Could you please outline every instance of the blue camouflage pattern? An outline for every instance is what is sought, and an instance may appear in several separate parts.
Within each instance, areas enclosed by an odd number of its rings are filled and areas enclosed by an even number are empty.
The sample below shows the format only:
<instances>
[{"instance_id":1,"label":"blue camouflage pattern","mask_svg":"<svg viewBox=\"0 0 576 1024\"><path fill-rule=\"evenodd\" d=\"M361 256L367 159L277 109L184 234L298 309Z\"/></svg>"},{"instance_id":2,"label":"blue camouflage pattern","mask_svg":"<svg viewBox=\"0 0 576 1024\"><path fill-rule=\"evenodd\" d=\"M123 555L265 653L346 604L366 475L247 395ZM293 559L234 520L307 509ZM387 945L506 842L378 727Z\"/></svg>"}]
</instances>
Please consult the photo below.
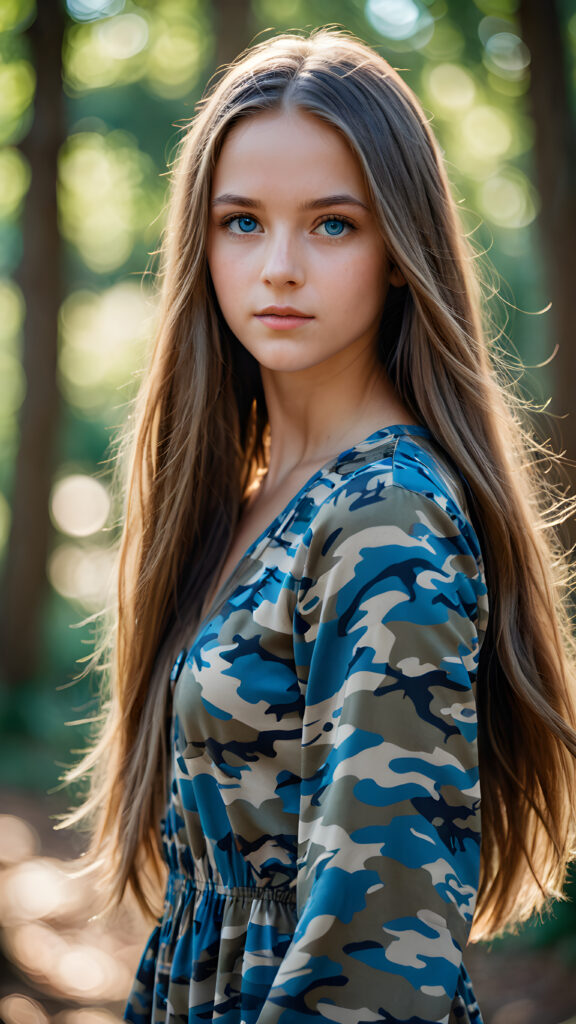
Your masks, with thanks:
<instances>
[{"instance_id":1,"label":"blue camouflage pattern","mask_svg":"<svg viewBox=\"0 0 576 1024\"><path fill-rule=\"evenodd\" d=\"M173 694L171 786L162 833L169 873L164 913L143 954L124 1017L135 1024L220 1021L226 1024L308 1024L311 1018L339 1024L433 1024L480 1024L481 1016L462 958L474 912L480 864L480 808L475 691L478 656L489 612L480 546L468 514L462 482L424 426L383 427L318 471L251 546L221 588L191 642Z\"/></svg>"}]
</instances>

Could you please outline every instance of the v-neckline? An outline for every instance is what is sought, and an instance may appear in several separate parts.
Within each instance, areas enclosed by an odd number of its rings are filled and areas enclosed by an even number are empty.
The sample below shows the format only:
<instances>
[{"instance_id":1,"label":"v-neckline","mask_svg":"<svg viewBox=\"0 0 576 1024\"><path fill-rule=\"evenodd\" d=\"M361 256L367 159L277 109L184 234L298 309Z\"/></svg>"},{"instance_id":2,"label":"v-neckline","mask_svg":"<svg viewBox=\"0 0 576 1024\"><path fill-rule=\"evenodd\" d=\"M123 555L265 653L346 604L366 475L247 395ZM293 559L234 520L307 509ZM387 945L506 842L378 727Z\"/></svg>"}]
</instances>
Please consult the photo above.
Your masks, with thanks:
<instances>
[{"instance_id":1,"label":"v-neckline","mask_svg":"<svg viewBox=\"0 0 576 1024\"><path fill-rule=\"evenodd\" d=\"M414 434L418 436L431 436L428 428L419 424L393 424L388 426L379 428L366 437L333 456L309 477L281 510L257 537L252 541L216 590L195 632L199 635L204 625L212 618L216 611L223 603L228 587L235 581L248 558L258 558L269 544L277 528L286 518L303 495L336 465L351 454L362 450L365 446L377 441L387 434Z\"/></svg>"}]
</instances>

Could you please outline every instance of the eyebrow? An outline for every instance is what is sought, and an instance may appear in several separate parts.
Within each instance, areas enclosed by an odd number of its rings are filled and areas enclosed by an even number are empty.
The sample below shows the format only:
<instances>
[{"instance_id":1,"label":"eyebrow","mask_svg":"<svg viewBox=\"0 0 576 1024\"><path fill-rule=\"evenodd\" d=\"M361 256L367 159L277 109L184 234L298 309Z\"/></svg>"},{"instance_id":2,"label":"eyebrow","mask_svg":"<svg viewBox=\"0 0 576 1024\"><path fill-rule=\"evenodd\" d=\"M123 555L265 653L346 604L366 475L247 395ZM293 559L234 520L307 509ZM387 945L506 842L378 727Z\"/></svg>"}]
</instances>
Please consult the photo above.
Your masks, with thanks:
<instances>
[{"instance_id":1,"label":"eyebrow","mask_svg":"<svg viewBox=\"0 0 576 1024\"><path fill-rule=\"evenodd\" d=\"M354 205L369 211L369 207L359 199L348 193L336 193L330 195L306 201L298 204L298 209L304 211L339 205ZM247 209L261 209L263 204L258 200L232 193L224 193L214 198L211 206L226 205L240 206Z\"/></svg>"}]
</instances>

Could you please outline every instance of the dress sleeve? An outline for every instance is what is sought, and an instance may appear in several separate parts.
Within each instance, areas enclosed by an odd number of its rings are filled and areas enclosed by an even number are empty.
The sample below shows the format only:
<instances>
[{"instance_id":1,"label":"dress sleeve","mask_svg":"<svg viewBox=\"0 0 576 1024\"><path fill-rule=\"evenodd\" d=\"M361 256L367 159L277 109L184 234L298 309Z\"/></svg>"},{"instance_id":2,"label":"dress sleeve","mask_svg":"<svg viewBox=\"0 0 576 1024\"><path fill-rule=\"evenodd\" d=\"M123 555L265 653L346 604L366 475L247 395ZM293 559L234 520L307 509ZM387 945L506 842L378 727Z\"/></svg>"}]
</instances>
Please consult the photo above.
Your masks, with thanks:
<instances>
[{"instance_id":1,"label":"dress sleeve","mask_svg":"<svg viewBox=\"0 0 576 1024\"><path fill-rule=\"evenodd\" d=\"M478 886L480 853L480 812L474 684L486 607L486 590L477 538L456 504L451 512L437 500L392 484L368 499L342 491L323 504L306 538L309 548L294 619L296 664L305 697L302 748L297 893L299 921L293 938L257 1024L309 1024L311 1018L343 1024L380 1021L411 1024L447 1022L459 982L463 949L470 929Z\"/></svg>"}]
</instances>

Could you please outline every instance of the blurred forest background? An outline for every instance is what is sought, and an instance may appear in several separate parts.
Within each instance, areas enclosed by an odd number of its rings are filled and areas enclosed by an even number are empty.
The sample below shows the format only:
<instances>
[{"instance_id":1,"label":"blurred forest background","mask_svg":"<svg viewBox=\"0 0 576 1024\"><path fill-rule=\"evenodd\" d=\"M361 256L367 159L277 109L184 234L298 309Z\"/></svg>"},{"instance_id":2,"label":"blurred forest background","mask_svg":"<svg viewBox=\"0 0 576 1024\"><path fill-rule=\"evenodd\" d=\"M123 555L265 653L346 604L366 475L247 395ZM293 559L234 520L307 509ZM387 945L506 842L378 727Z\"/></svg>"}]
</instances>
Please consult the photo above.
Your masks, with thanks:
<instances>
[{"instance_id":1,"label":"blurred forest background","mask_svg":"<svg viewBox=\"0 0 576 1024\"><path fill-rule=\"evenodd\" d=\"M164 218L169 164L209 76L251 42L283 30L337 23L359 35L399 68L422 100L440 139L466 224L485 270L500 289L492 304L495 331L512 360L530 367L521 377L523 393L548 411L538 417L538 433L576 462L576 283L574 277L576 226L576 0L110 0L0 0L0 697L0 1019L10 1024L104 1024L118 1019L145 929L131 906L111 925L86 925L93 899L83 880L67 881L63 862L80 849L73 837L52 834L50 818L67 804L57 779L87 741L98 680L72 681L93 642L94 622L107 597L120 511L111 493L111 446L127 416L155 325L157 255ZM576 904L566 903L548 920L468 957L487 1024L558 1024L576 1014ZM563 482L576 490L576 473L567 466ZM576 524L569 523L564 537L576 542Z\"/></svg>"}]
</instances>

